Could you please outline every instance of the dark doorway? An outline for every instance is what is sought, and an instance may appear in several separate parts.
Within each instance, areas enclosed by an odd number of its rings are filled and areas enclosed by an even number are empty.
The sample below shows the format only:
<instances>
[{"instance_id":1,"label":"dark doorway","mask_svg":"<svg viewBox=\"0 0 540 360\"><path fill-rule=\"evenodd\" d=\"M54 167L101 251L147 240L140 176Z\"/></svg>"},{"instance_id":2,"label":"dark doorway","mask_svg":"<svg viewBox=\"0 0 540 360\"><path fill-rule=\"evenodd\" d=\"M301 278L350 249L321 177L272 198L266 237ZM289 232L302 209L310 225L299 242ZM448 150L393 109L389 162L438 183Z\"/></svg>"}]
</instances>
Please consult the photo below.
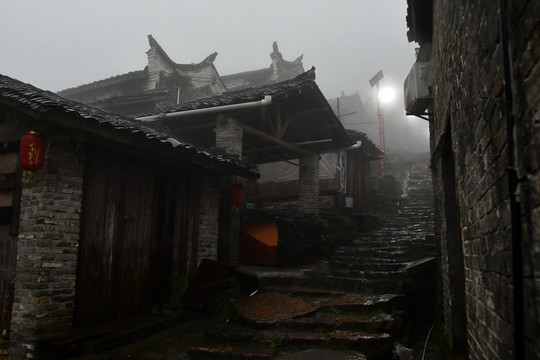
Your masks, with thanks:
<instances>
[{"instance_id":1,"label":"dark doorway","mask_svg":"<svg viewBox=\"0 0 540 360\"><path fill-rule=\"evenodd\" d=\"M450 307L451 333L452 349L455 356L465 356L467 347L466 344L466 317L463 249L460 224L458 203L456 197L456 182L454 154L451 146L452 144L451 132L448 128L442 140L441 157L441 165L443 192L444 200L445 234L448 258L448 272L450 296Z\"/></svg>"}]
</instances>

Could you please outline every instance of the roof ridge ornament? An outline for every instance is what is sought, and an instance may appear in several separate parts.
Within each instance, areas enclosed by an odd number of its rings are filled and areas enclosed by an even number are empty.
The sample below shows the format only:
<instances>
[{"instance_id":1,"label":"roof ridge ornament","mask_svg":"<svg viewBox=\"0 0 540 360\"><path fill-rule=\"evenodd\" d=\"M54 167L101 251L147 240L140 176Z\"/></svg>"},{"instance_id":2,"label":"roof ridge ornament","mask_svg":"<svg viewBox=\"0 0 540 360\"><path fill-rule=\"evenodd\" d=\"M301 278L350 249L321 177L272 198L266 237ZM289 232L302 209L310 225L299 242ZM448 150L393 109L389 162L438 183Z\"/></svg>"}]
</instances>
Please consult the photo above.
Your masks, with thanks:
<instances>
[{"instance_id":1,"label":"roof ridge ornament","mask_svg":"<svg viewBox=\"0 0 540 360\"><path fill-rule=\"evenodd\" d=\"M279 51L277 41L274 41L273 44L273 51L270 55L272 60L282 60L283 58L282 54Z\"/></svg>"}]
</instances>

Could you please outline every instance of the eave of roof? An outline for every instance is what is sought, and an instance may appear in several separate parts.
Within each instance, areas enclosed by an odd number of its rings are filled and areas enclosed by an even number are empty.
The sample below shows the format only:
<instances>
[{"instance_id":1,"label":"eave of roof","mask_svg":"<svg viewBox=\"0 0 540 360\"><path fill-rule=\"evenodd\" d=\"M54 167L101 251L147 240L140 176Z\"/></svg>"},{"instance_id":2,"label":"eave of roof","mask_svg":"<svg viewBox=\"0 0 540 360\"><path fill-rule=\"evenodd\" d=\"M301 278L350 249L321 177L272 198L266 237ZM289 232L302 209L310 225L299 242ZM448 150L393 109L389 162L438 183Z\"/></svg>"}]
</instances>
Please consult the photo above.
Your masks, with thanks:
<instances>
[{"instance_id":1,"label":"eave of roof","mask_svg":"<svg viewBox=\"0 0 540 360\"><path fill-rule=\"evenodd\" d=\"M284 96L292 90L296 91L299 89L307 87L311 88L318 97L330 108L330 106L315 82L315 67L308 71L292 79L277 83L242 89L241 90L231 91L218 95L180 104L161 112L167 113L190 110L207 108L219 106L236 104L241 103L260 100L265 96ZM156 115L157 113L141 114L138 116Z\"/></svg>"},{"instance_id":2,"label":"eave of roof","mask_svg":"<svg viewBox=\"0 0 540 360\"><path fill-rule=\"evenodd\" d=\"M246 125L246 129L251 130L253 134L244 134L244 142L251 155L244 157L255 163L271 162L270 158L274 156L274 161L298 158L299 152L292 150L283 143L303 145L306 150L316 153L323 153L346 148L354 144L348 135L326 99L315 82L315 68L312 69L292 79L278 83L228 92L223 94L176 105L163 111L141 114L136 117L158 116L154 121L161 123L176 133L204 146L210 146L211 136L209 131L215 123L220 107L253 102L257 102L268 96L272 96L272 102L269 106L269 113L279 112L282 117L291 119L286 127L287 131L276 137L269 123L258 108L253 108L230 113L232 117ZM199 113L188 114L180 119L173 117L167 118L164 114L215 108L215 112L210 112L203 115ZM281 143L281 148L271 147L271 141L267 136L265 141L258 141L254 138L263 138L263 132L274 137L274 143Z\"/></svg>"},{"instance_id":3,"label":"eave of roof","mask_svg":"<svg viewBox=\"0 0 540 360\"><path fill-rule=\"evenodd\" d=\"M103 110L99 109L74 101L66 99L54 93L37 88L31 85L0 74L0 97L1 103L12 107L27 108L40 115L39 118L44 117L50 113L66 115L73 119L68 126L77 127L77 120L94 125L106 126L114 132L121 134L129 134L147 139L157 150L167 145L173 156L180 158L191 158L194 164L208 163L209 165L213 164L231 173L250 178L259 177L256 167L229 156L197 147L179 140L169 133L158 128L144 124L139 121ZM101 136L97 131L92 135ZM138 142L130 145L137 147ZM86 127L84 131L90 131ZM51 121L55 119L46 118Z\"/></svg>"},{"instance_id":4,"label":"eave of roof","mask_svg":"<svg viewBox=\"0 0 540 360\"><path fill-rule=\"evenodd\" d=\"M124 74L113 76L105 79L99 80L86 84L70 88L65 89L57 92L58 95L63 96L68 96L68 94L89 90L101 87L108 85L112 85L129 80L142 79L148 77L148 73L146 67L144 70L140 70L134 71Z\"/></svg>"}]
</instances>

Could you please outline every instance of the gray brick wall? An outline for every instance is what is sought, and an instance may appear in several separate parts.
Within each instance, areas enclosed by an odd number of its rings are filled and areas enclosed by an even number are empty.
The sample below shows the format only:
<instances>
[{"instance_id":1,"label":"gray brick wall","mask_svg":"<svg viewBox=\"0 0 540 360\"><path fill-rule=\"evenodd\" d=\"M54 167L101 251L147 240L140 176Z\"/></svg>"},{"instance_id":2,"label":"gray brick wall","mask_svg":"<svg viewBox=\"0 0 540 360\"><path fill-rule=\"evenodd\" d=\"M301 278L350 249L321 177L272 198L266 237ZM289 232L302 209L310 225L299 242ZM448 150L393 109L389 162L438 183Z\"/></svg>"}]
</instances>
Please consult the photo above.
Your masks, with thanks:
<instances>
[{"instance_id":1,"label":"gray brick wall","mask_svg":"<svg viewBox=\"0 0 540 360\"><path fill-rule=\"evenodd\" d=\"M507 140L504 82L498 3L489 0L454 2L434 0L434 31L432 60L434 67L435 88L434 123L431 127L432 150L436 155L438 142L449 121L452 140L452 150L455 156L456 190L463 247L468 355L473 359L509 359L514 357L514 313L511 222L508 179L509 151ZM540 320L539 316L540 270L538 266L540 254L538 225L540 221L539 123L540 93L540 51L538 45L540 37L540 2L533 0L510 2L508 13L512 59L514 106L517 124L518 162L520 181L520 201L522 216L522 233L525 309L525 345L527 358L540 358L538 338ZM445 297L446 323L450 328L448 277L448 258L445 252L446 240L441 230L443 257L443 293ZM436 187L441 183L440 169L434 168ZM439 195L439 215L443 208L442 199ZM438 219L444 229L444 220Z\"/></svg>"},{"instance_id":2,"label":"gray brick wall","mask_svg":"<svg viewBox=\"0 0 540 360\"><path fill-rule=\"evenodd\" d=\"M239 245L240 215L238 211L232 208L229 202L229 194L230 188L235 181L240 180L237 176L219 178L220 186L219 227L218 254L218 260L232 264L237 264L239 260ZM216 135L216 147L231 155L242 158L242 150L243 127L235 120L219 115L217 120Z\"/></svg>"},{"instance_id":3,"label":"gray brick wall","mask_svg":"<svg viewBox=\"0 0 540 360\"><path fill-rule=\"evenodd\" d=\"M216 147L224 150L228 154L238 157L240 160L242 157L242 146L243 130L242 126L238 122L233 119L227 118L222 115L218 116L216 131Z\"/></svg>"},{"instance_id":4,"label":"gray brick wall","mask_svg":"<svg viewBox=\"0 0 540 360\"><path fill-rule=\"evenodd\" d=\"M13 308L10 339L11 345L9 352L12 359L27 359L35 356L36 344L61 332L70 330L72 326L75 290L83 179L83 158L73 149L65 149L50 143L47 149L45 167L39 172L39 181L24 181L21 201L20 222Z\"/></svg>"},{"instance_id":5,"label":"gray brick wall","mask_svg":"<svg viewBox=\"0 0 540 360\"><path fill-rule=\"evenodd\" d=\"M300 212L317 216L319 212L319 154L314 154L314 155L300 159L299 168L299 184L298 207L298 211Z\"/></svg>"},{"instance_id":6,"label":"gray brick wall","mask_svg":"<svg viewBox=\"0 0 540 360\"><path fill-rule=\"evenodd\" d=\"M201 199L199 221L199 234L198 257L198 263L204 258L212 260L217 260L218 254L218 242L219 226L218 222L219 212L219 185L216 178L204 177L201 189Z\"/></svg>"}]
</instances>

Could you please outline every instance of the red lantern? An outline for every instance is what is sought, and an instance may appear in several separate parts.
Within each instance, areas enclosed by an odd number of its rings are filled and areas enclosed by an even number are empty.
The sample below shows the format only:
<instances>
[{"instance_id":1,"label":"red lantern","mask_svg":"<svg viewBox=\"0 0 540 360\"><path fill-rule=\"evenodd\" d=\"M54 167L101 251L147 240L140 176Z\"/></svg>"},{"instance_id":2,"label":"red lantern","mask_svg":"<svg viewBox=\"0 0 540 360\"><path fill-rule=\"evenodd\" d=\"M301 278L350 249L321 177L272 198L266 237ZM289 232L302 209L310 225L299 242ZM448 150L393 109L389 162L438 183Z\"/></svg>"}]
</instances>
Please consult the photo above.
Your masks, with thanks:
<instances>
[{"instance_id":1,"label":"red lantern","mask_svg":"<svg viewBox=\"0 0 540 360\"><path fill-rule=\"evenodd\" d=\"M237 207L243 202L244 198L244 188L241 182L237 180L231 187L229 196L229 200L230 204L234 207Z\"/></svg>"},{"instance_id":2,"label":"red lantern","mask_svg":"<svg viewBox=\"0 0 540 360\"><path fill-rule=\"evenodd\" d=\"M24 176L28 179L37 179L37 175L36 171L40 169L44 165L45 149L45 142L43 138L38 132L31 131L22 137L20 145L20 162L23 169L27 171Z\"/></svg>"}]
</instances>

